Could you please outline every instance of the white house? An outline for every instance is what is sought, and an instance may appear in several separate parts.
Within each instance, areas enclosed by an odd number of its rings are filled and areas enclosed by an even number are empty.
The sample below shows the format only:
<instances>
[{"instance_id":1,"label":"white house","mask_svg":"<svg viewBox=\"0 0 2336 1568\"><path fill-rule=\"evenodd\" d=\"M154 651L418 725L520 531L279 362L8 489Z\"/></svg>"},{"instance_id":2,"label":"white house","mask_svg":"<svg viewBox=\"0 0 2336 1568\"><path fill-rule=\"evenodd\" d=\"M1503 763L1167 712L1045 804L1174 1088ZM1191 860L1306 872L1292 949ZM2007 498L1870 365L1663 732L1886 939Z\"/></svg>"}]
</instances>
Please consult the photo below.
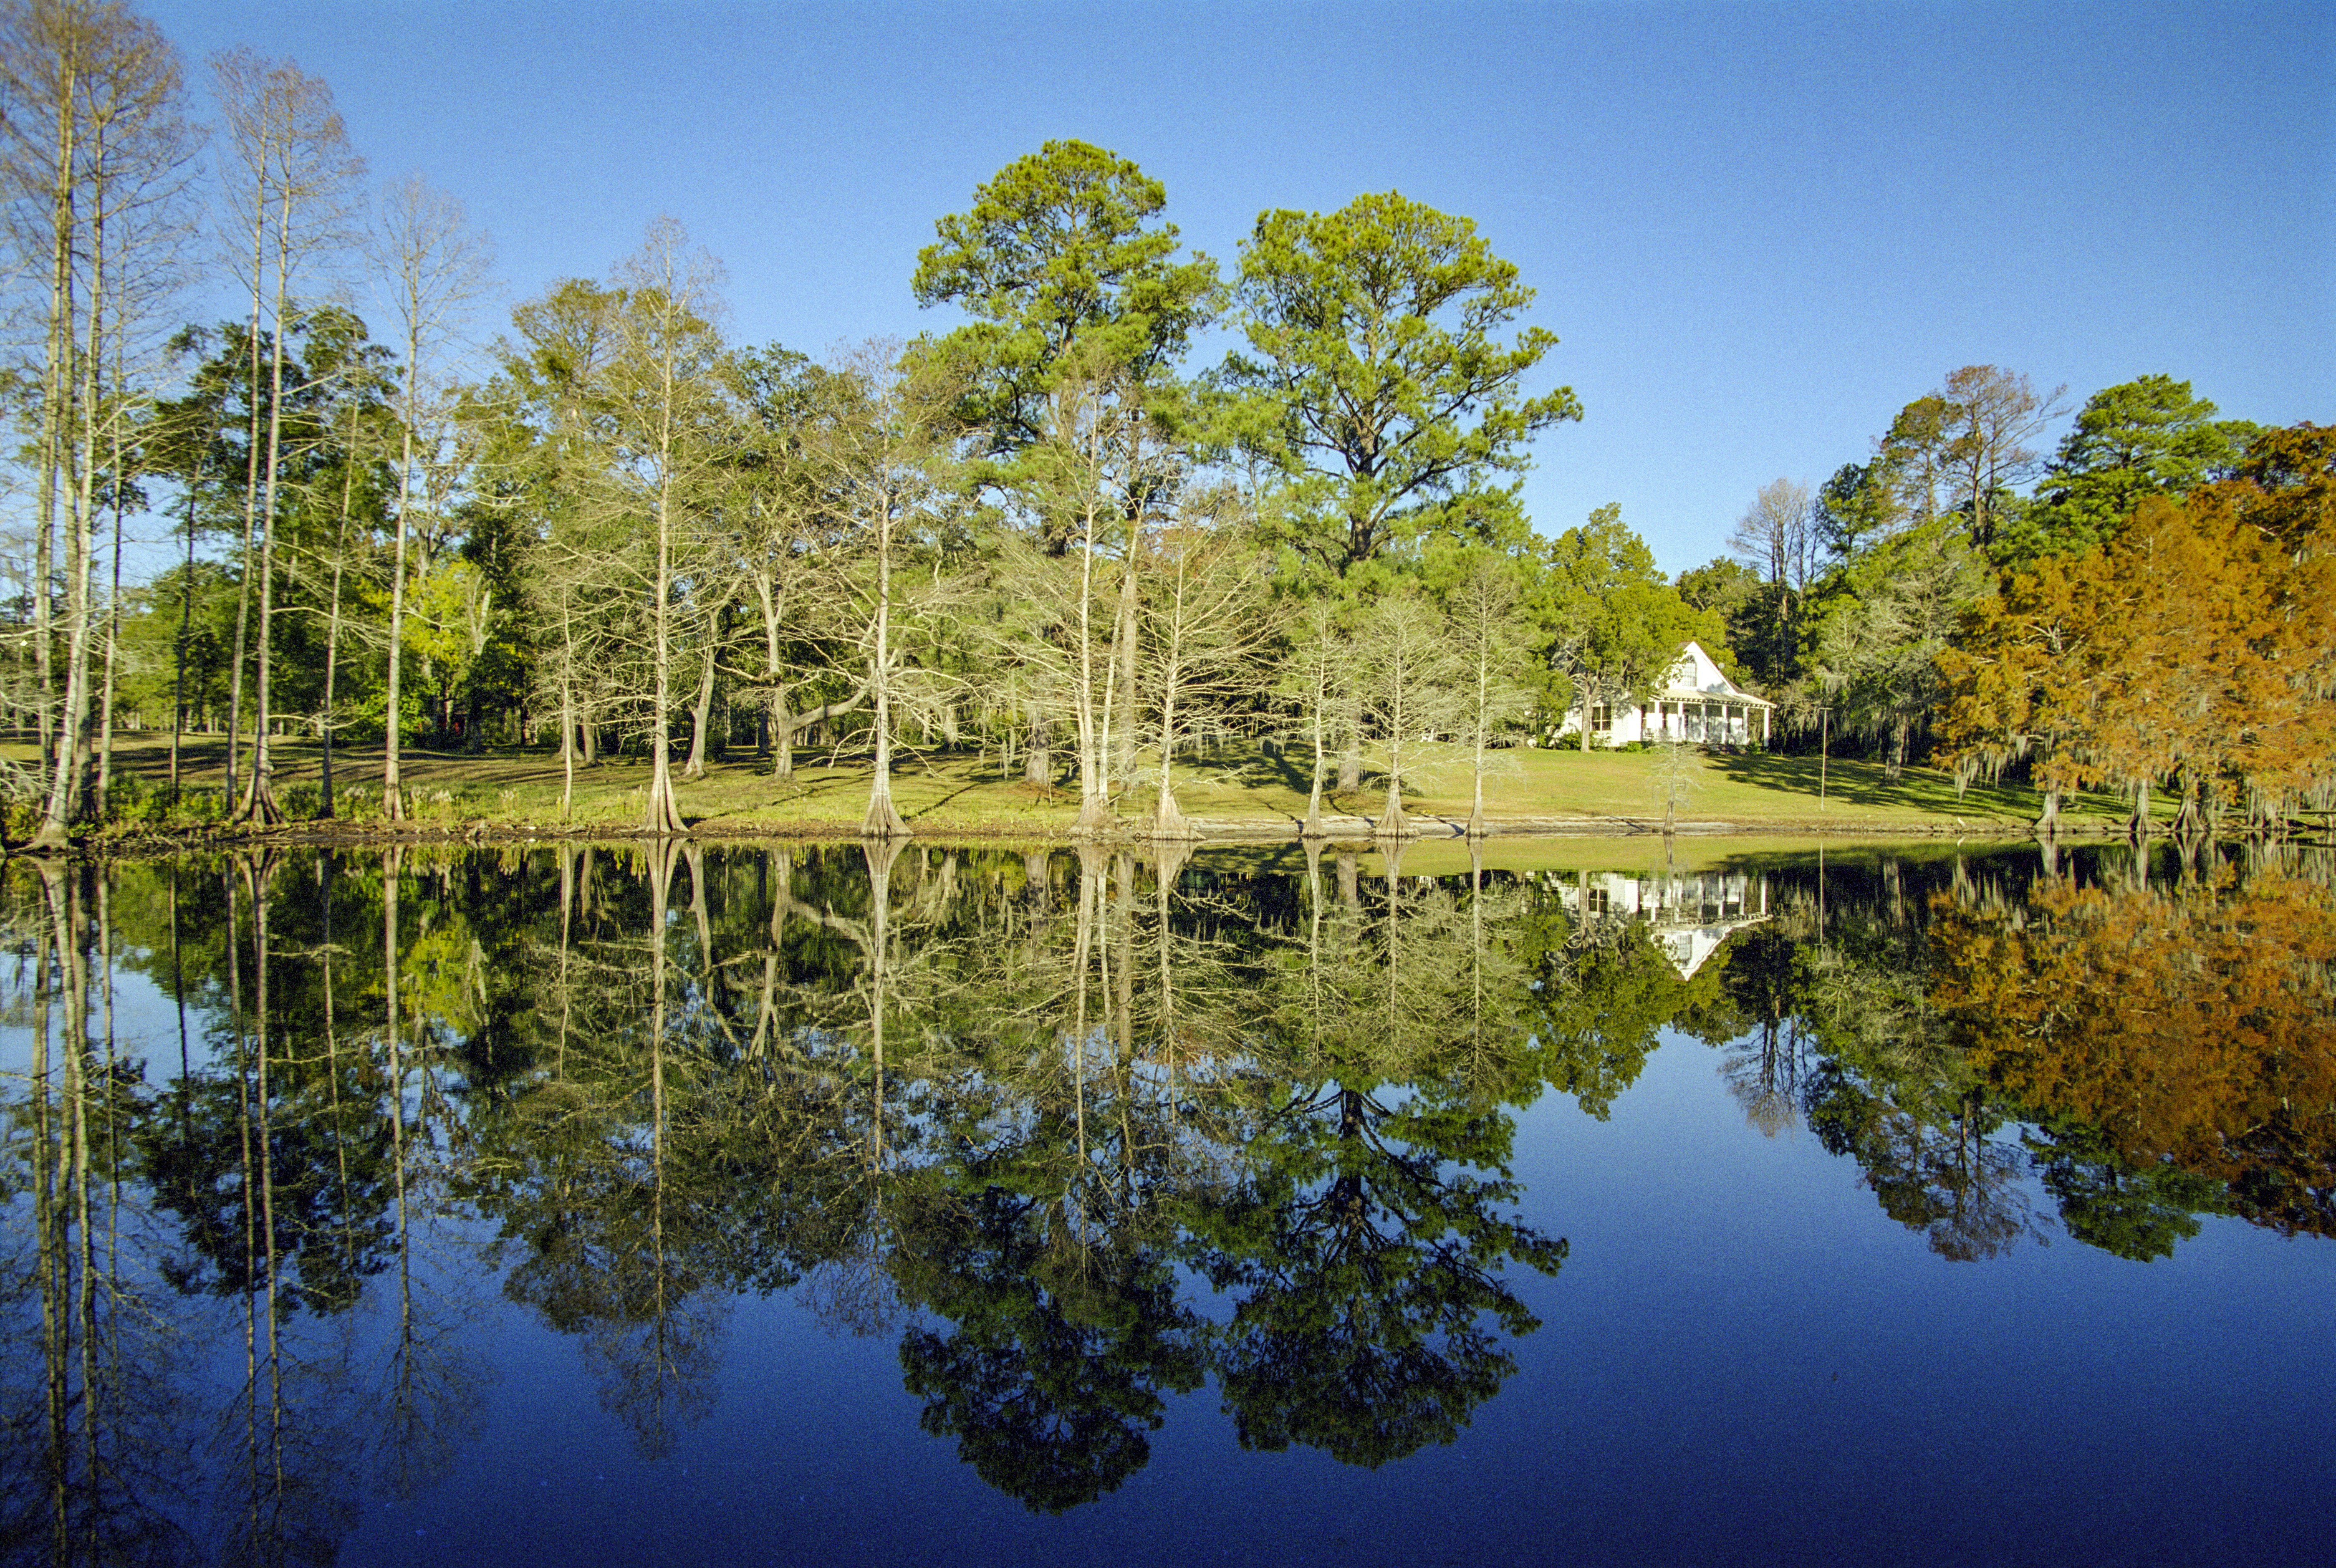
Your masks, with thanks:
<instances>
[{"instance_id":1,"label":"white house","mask_svg":"<svg viewBox=\"0 0 2336 1568\"><path fill-rule=\"evenodd\" d=\"M1571 886L1557 873L1559 900L1569 913L1586 923L1640 921L1649 926L1651 939L1683 979L1689 979L1737 930L1769 919L1767 881L1739 873L1708 872L1665 877L1637 877L1613 872L1573 872Z\"/></svg>"},{"instance_id":2,"label":"white house","mask_svg":"<svg viewBox=\"0 0 2336 1568\"><path fill-rule=\"evenodd\" d=\"M1699 645L1689 640L1660 688L1644 705L1600 703L1589 707L1591 745L1618 745L1641 741L1680 740L1691 744L1765 745L1770 738L1774 704L1735 687ZM1561 743L1569 735L1579 745L1581 714L1569 714L1558 731Z\"/></svg>"}]
</instances>

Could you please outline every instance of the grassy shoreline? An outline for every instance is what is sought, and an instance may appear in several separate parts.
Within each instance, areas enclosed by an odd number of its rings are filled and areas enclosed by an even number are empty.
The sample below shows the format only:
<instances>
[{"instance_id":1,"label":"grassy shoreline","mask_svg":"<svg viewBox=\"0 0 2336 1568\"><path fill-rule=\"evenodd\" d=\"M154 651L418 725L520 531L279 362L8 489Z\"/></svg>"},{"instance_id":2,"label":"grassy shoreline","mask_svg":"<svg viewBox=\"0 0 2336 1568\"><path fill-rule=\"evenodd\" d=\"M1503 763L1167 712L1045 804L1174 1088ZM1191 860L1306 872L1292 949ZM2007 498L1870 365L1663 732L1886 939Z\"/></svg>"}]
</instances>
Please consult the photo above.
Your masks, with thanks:
<instances>
[{"instance_id":1,"label":"grassy shoreline","mask_svg":"<svg viewBox=\"0 0 2336 1568\"><path fill-rule=\"evenodd\" d=\"M649 767L633 756L576 769L569 809L561 813L562 765L551 754L404 752L409 823L392 825L381 814L379 748L336 748L334 819L316 821L320 760L313 742L273 742L277 790L297 820L265 835L272 841L626 837L640 832ZM1976 785L1959 793L1948 774L1913 767L1893 782L1876 764L1835 760L1825 769L1821 799L1818 759L1759 753L1688 754L1673 827L1681 836L2025 837L2042 803L2032 789ZM1661 833L1671 783L1660 754L1525 750L1501 752L1484 784L1487 826L1499 836L1618 837ZM681 808L693 833L706 837L837 838L857 835L869 786L867 765L839 758L799 766L792 781L771 777L769 759L746 755L713 764L702 778L677 782ZM920 836L1048 842L1072 840L1076 788L1042 789L999 776L996 757L960 753L907 757L893 774L895 802ZM1176 765L1181 808L1205 842L1295 841L1305 812L1310 760L1245 745ZM220 821L225 746L216 736L188 744L181 759L185 801L174 811L166 805L168 738L139 735L116 739L117 798L126 819L90 835L92 844L191 844L245 835ZM1426 746L1430 757L1405 790L1406 808L1420 838L1460 836L1471 805L1470 759L1461 746ZM1364 788L1328 798L1334 839L1368 840L1384 798L1384 781L1367 765ZM2128 817L2123 799L2086 795L2065 805L2061 828L2069 837L2123 833ZM1141 837L1157 773L1147 768L1144 784L1116 801L1124 834ZM7 745L0 753L29 761L28 748Z\"/></svg>"}]
</instances>

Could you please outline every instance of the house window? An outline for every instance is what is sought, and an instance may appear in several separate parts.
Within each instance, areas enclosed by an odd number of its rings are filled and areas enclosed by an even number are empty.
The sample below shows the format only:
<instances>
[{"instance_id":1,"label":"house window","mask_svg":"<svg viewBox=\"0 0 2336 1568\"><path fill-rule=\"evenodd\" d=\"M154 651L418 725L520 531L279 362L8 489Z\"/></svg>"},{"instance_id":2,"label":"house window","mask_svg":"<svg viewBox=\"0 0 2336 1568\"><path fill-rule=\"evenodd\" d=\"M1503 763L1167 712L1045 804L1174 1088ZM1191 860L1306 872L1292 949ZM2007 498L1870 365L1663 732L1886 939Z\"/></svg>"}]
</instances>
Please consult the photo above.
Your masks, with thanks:
<instances>
[{"instance_id":1,"label":"house window","mask_svg":"<svg viewBox=\"0 0 2336 1568\"><path fill-rule=\"evenodd\" d=\"M1611 705L1600 704L1591 708L1591 729L1593 734L1605 734L1611 732L1612 726L1612 713Z\"/></svg>"},{"instance_id":2,"label":"house window","mask_svg":"<svg viewBox=\"0 0 2336 1568\"><path fill-rule=\"evenodd\" d=\"M1590 914L1601 915L1611 912L1611 894L1608 889L1601 888L1587 889L1587 910Z\"/></svg>"}]
</instances>

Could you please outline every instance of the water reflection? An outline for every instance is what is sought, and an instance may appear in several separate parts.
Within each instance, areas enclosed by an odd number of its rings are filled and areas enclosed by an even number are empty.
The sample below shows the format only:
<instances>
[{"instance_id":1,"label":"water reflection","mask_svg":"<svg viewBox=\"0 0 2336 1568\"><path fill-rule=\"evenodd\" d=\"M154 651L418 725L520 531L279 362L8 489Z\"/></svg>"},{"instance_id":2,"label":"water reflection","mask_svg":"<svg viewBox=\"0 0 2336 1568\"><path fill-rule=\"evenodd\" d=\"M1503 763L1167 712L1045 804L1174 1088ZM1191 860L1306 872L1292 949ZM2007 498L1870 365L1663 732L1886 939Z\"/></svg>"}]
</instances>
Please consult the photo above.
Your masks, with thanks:
<instances>
[{"instance_id":1,"label":"water reflection","mask_svg":"<svg viewBox=\"0 0 2336 1568\"><path fill-rule=\"evenodd\" d=\"M1550 1088L1605 1118L1667 1032L1717 1047L1720 1076L1760 1135L1806 1131L1858 1168L1883 1213L1957 1261L1991 1259L2052 1229L2127 1259L2166 1258L2214 1213L2317 1236L2336 1223L2336 876L2309 852L2153 862L2132 852L1788 859L1697 869L1406 872L1403 856L962 852L899 845L774 850L688 846L306 852L100 867L11 863L0 896L9 940L3 1535L12 1561L329 1561L368 1495L414 1495L455 1465L494 1394L480 1325L517 1310L574 1342L606 1408L655 1459L718 1402L728 1320L740 1300L789 1291L837 1331L891 1339L922 1424L993 1486L1043 1512L1078 1507L1141 1469L1174 1399L1209 1387L1242 1445L1378 1466L1453 1439L1504 1385L1536 1321L1518 1281L1558 1273L1569 1249L1512 1174L1517 1113Z\"/></svg>"}]
</instances>

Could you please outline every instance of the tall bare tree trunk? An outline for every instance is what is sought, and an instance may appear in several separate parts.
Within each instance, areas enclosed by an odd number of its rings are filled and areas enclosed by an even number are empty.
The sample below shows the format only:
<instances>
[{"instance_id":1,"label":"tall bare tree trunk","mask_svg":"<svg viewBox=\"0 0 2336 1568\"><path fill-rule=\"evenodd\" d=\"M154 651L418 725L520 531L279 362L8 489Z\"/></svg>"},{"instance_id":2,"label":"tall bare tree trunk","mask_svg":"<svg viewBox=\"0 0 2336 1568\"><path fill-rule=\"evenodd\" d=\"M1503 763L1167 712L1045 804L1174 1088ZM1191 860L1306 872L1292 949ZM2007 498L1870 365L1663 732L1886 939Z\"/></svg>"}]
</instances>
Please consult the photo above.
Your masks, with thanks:
<instances>
[{"instance_id":1,"label":"tall bare tree trunk","mask_svg":"<svg viewBox=\"0 0 2336 1568\"><path fill-rule=\"evenodd\" d=\"M870 799L861 831L864 837L882 840L908 836L910 828L896 808L891 794L891 602L892 501L889 494L881 500L878 521L878 583L875 650L870 671L870 686L873 694L875 756Z\"/></svg>"},{"instance_id":2,"label":"tall bare tree trunk","mask_svg":"<svg viewBox=\"0 0 2336 1568\"><path fill-rule=\"evenodd\" d=\"M186 553L182 567L181 618L174 650L174 719L169 761L169 797L172 807L178 804L180 793L180 747L188 714L186 692L187 660L191 628L192 579L194 573L195 518L197 503L197 481L190 477L186 501Z\"/></svg>"},{"instance_id":3,"label":"tall bare tree trunk","mask_svg":"<svg viewBox=\"0 0 2336 1568\"><path fill-rule=\"evenodd\" d=\"M1082 837L1097 837L1108 833L1113 824L1107 793L1105 739L1098 731L1108 727L1109 696L1097 704L1094 628L1095 523L1095 505L1091 500L1084 510L1085 530L1081 542L1076 727L1081 803L1073 832Z\"/></svg>"},{"instance_id":4,"label":"tall bare tree trunk","mask_svg":"<svg viewBox=\"0 0 2336 1568\"><path fill-rule=\"evenodd\" d=\"M256 705L252 768L245 799L237 815L255 826L272 826L285 819L273 794L270 742L272 696L271 662L275 525L281 464L283 375L289 311L288 276L291 266L293 188L288 177L278 193L275 293L272 321L267 451L259 524L260 555L259 614L255 683Z\"/></svg>"},{"instance_id":5,"label":"tall bare tree trunk","mask_svg":"<svg viewBox=\"0 0 2336 1568\"><path fill-rule=\"evenodd\" d=\"M1138 520L1130 519L1127 556L1124 567L1119 609L1114 636L1118 667L1119 705L1112 778L1133 787L1135 782L1137 692L1137 587L1138 556L1142 542Z\"/></svg>"},{"instance_id":6,"label":"tall bare tree trunk","mask_svg":"<svg viewBox=\"0 0 2336 1568\"><path fill-rule=\"evenodd\" d=\"M706 772L708 747L708 728L715 686L719 613L709 616L708 638L698 688L691 711L692 735L690 753L682 775L686 779L701 779Z\"/></svg>"},{"instance_id":7,"label":"tall bare tree trunk","mask_svg":"<svg viewBox=\"0 0 2336 1568\"><path fill-rule=\"evenodd\" d=\"M64 691L55 729L55 750L44 818L31 842L37 849L63 849L69 842L69 825L83 802L88 758L89 693L95 517L95 447L105 278L104 200L102 191L95 200L90 231L91 280L86 305L87 343L81 346L74 428L77 448L73 490L67 510L67 665ZM72 208L76 170L70 162L61 170L63 244L80 230ZM65 317L63 337L73 352L75 336L69 253L61 305ZM78 108L70 92L61 109L68 125L59 141L69 150L75 142ZM61 449L65 411L59 408L56 422ZM55 378L62 404L65 376L62 366ZM45 601L48 589L44 579L40 594ZM54 488L53 472L44 482Z\"/></svg>"},{"instance_id":8,"label":"tall bare tree trunk","mask_svg":"<svg viewBox=\"0 0 2336 1568\"><path fill-rule=\"evenodd\" d=\"M686 831L675 797L671 771L669 726L670 708L672 553L672 523L669 472L662 472L657 508L657 561L654 589L653 623L654 693L650 740L652 772L644 825L652 833L681 833ZM664 453L669 465L671 450L669 413ZM666 376L670 393L670 368Z\"/></svg>"},{"instance_id":9,"label":"tall bare tree trunk","mask_svg":"<svg viewBox=\"0 0 2336 1568\"><path fill-rule=\"evenodd\" d=\"M237 621L231 667L223 802L226 810L234 810L238 795L238 758L245 662L248 645L250 597L260 484L261 440L260 379L260 322L265 292L264 268L267 208L266 145L263 141L254 169L250 308L248 327L247 399L248 403L247 462Z\"/></svg>"},{"instance_id":10,"label":"tall bare tree trunk","mask_svg":"<svg viewBox=\"0 0 2336 1568\"><path fill-rule=\"evenodd\" d=\"M71 38L57 51L54 139L44 151L53 161L50 190L50 279L42 399L34 579L33 599L39 732L44 784L51 784L57 765L54 609L54 544L60 480L67 441L66 421L74 338L73 263L78 231L77 192L80 119L77 111L80 90L78 38Z\"/></svg>"}]
</instances>

